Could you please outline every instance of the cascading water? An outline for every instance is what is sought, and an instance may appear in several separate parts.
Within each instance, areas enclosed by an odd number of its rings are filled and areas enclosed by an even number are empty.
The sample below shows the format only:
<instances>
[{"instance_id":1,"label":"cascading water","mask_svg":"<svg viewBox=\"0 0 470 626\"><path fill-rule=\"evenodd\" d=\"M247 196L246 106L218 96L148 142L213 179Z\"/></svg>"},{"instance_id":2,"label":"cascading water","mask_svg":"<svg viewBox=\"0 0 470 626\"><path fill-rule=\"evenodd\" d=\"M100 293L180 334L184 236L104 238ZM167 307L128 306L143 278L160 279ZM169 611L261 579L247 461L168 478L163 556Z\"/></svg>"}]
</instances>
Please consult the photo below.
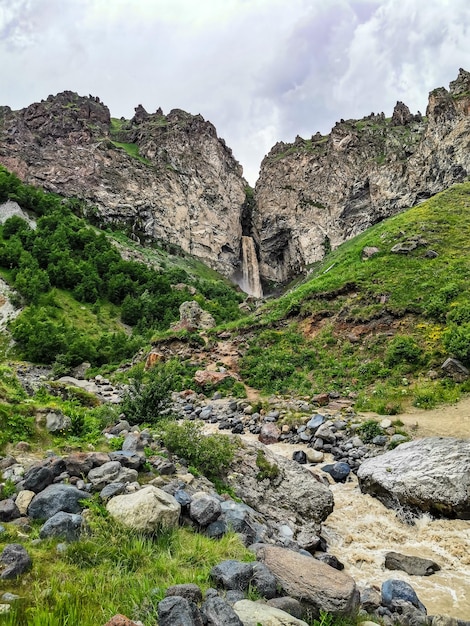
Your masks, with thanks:
<instances>
[{"instance_id":1,"label":"cascading water","mask_svg":"<svg viewBox=\"0 0 470 626\"><path fill-rule=\"evenodd\" d=\"M253 238L248 236L242 236L242 263L243 275L241 287L246 293L260 299L263 295L259 273L259 269L257 256Z\"/></svg>"}]
</instances>

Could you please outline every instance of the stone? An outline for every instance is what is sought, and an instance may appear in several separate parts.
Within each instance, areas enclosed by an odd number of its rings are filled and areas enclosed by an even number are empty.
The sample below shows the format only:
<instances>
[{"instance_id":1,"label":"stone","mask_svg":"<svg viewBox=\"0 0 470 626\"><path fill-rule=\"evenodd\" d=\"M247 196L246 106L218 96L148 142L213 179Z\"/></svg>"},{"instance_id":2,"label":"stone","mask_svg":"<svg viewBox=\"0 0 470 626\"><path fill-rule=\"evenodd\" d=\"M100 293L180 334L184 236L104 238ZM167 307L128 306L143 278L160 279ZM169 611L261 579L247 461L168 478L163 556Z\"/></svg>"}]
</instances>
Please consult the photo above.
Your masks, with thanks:
<instances>
[{"instance_id":1,"label":"stone","mask_svg":"<svg viewBox=\"0 0 470 626\"><path fill-rule=\"evenodd\" d=\"M118 481L118 476L122 469L121 463L118 461L108 461L108 462L98 467L91 469L86 478L91 482L93 489L97 491L103 489L107 484Z\"/></svg>"},{"instance_id":2,"label":"stone","mask_svg":"<svg viewBox=\"0 0 470 626\"><path fill-rule=\"evenodd\" d=\"M303 611L301 603L297 600L288 596L283 596L281 597L273 598L267 601L267 605L268 605L281 610L299 619L303 616Z\"/></svg>"},{"instance_id":3,"label":"stone","mask_svg":"<svg viewBox=\"0 0 470 626\"><path fill-rule=\"evenodd\" d=\"M14 500L10 498L0 501L0 522L9 522L20 517L21 514Z\"/></svg>"},{"instance_id":4,"label":"stone","mask_svg":"<svg viewBox=\"0 0 470 626\"><path fill-rule=\"evenodd\" d=\"M222 511L220 501L214 496L212 496L204 492L196 492L192 497L189 507L189 512L191 519L201 526L206 526L218 519Z\"/></svg>"},{"instance_id":5,"label":"stone","mask_svg":"<svg viewBox=\"0 0 470 626\"><path fill-rule=\"evenodd\" d=\"M114 616L103 626L137 626L136 622L133 621L125 616L121 614L118 614Z\"/></svg>"},{"instance_id":6,"label":"stone","mask_svg":"<svg viewBox=\"0 0 470 626\"><path fill-rule=\"evenodd\" d=\"M167 588L165 592L165 597L172 596L178 596L183 597L192 602L198 605L202 600L202 592L199 586L193 583L188 583L184 584L177 584Z\"/></svg>"},{"instance_id":7,"label":"stone","mask_svg":"<svg viewBox=\"0 0 470 626\"><path fill-rule=\"evenodd\" d=\"M133 529L145 532L152 533L163 527L177 527L181 508L174 497L158 488L150 485L134 493L115 496L108 501L106 508L112 517L124 525Z\"/></svg>"},{"instance_id":8,"label":"stone","mask_svg":"<svg viewBox=\"0 0 470 626\"><path fill-rule=\"evenodd\" d=\"M374 256L380 252L379 248L372 246L367 246L363 248L362 252L362 256L363 260L365 260L369 259L373 256Z\"/></svg>"},{"instance_id":9,"label":"stone","mask_svg":"<svg viewBox=\"0 0 470 626\"><path fill-rule=\"evenodd\" d=\"M126 488L126 484L122 482L114 482L107 485L101 490L100 494L100 498L104 501L106 501L115 496L120 495L124 493Z\"/></svg>"},{"instance_id":10,"label":"stone","mask_svg":"<svg viewBox=\"0 0 470 626\"><path fill-rule=\"evenodd\" d=\"M281 436L281 432L279 428L273 423L265 423L261 426L261 430L258 436L258 440L265 445L269 445L278 442Z\"/></svg>"},{"instance_id":11,"label":"stone","mask_svg":"<svg viewBox=\"0 0 470 626\"><path fill-rule=\"evenodd\" d=\"M212 568L210 572L210 576L215 583L225 589L232 590L239 590L243 591L247 590L251 579L253 575L253 563L247 563L234 560L226 560Z\"/></svg>"},{"instance_id":12,"label":"stone","mask_svg":"<svg viewBox=\"0 0 470 626\"><path fill-rule=\"evenodd\" d=\"M47 520L60 511L68 513L80 513L83 508L81 501L91 497L89 493L80 490L71 485L61 484L55 484L47 487L33 498L28 508L28 515L33 519Z\"/></svg>"},{"instance_id":13,"label":"stone","mask_svg":"<svg viewBox=\"0 0 470 626\"><path fill-rule=\"evenodd\" d=\"M335 463L326 465L322 467L322 471L329 473L336 482L344 483L351 472L351 468L348 463L340 462Z\"/></svg>"},{"instance_id":14,"label":"stone","mask_svg":"<svg viewBox=\"0 0 470 626\"><path fill-rule=\"evenodd\" d=\"M93 467L93 458L90 454L82 452L78 452L70 455L64 459L65 464L65 468L67 472L70 476L86 477L87 475Z\"/></svg>"},{"instance_id":15,"label":"stone","mask_svg":"<svg viewBox=\"0 0 470 626\"><path fill-rule=\"evenodd\" d=\"M315 553L315 558L320 561L327 564L331 567L340 571L344 569L344 564L339 561L336 556L326 553Z\"/></svg>"},{"instance_id":16,"label":"stone","mask_svg":"<svg viewBox=\"0 0 470 626\"><path fill-rule=\"evenodd\" d=\"M327 406L330 400L330 397L328 393L321 393L312 397L312 401L320 406Z\"/></svg>"},{"instance_id":17,"label":"stone","mask_svg":"<svg viewBox=\"0 0 470 626\"><path fill-rule=\"evenodd\" d=\"M122 466L127 467L131 469L137 470L141 469L145 461L145 458L141 456L141 455L129 450L121 450L117 451L111 452L109 456L111 461L118 461Z\"/></svg>"},{"instance_id":18,"label":"stone","mask_svg":"<svg viewBox=\"0 0 470 626\"><path fill-rule=\"evenodd\" d=\"M147 371L152 368L157 364L163 361L164 361L164 354L155 350L152 350L147 356L144 369Z\"/></svg>"},{"instance_id":19,"label":"stone","mask_svg":"<svg viewBox=\"0 0 470 626\"><path fill-rule=\"evenodd\" d=\"M202 611L206 618L210 626L244 626L237 614L231 606L219 596L215 595L215 596L208 597L202 606Z\"/></svg>"},{"instance_id":20,"label":"stone","mask_svg":"<svg viewBox=\"0 0 470 626\"><path fill-rule=\"evenodd\" d=\"M172 328L175 330L179 330L183 329L191 331L200 329L202 330L212 328L215 326L215 321L212 315L206 311L204 311L196 301L185 301L180 306L179 313L180 311L180 320Z\"/></svg>"},{"instance_id":21,"label":"stone","mask_svg":"<svg viewBox=\"0 0 470 626\"><path fill-rule=\"evenodd\" d=\"M426 608L420 601L414 589L407 583L405 581L393 579L388 579L382 583L381 591L382 597L382 604L387 607L391 606L395 600L402 600L411 604L421 611L426 612Z\"/></svg>"},{"instance_id":22,"label":"stone","mask_svg":"<svg viewBox=\"0 0 470 626\"><path fill-rule=\"evenodd\" d=\"M210 523L205 529L205 534L209 537L215 539L219 539L225 535L228 529L225 521L219 519L214 522Z\"/></svg>"},{"instance_id":23,"label":"stone","mask_svg":"<svg viewBox=\"0 0 470 626\"><path fill-rule=\"evenodd\" d=\"M65 415L59 411L50 411L46 416L46 428L49 433L53 434L65 432L69 431L72 427L72 421L70 417Z\"/></svg>"},{"instance_id":24,"label":"stone","mask_svg":"<svg viewBox=\"0 0 470 626\"><path fill-rule=\"evenodd\" d=\"M430 576L441 569L439 565L432 560L414 556L405 555L395 552L388 552L385 556L385 567L390 570L401 570L411 575L418 576Z\"/></svg>"},{"instance_id":25,"label":"stone","mask_svg":"<svg viewBox=\"0 0 470 626\"><path fill-rule=\"evenodd\" d=\"M306 425L308 429L309 429L314 432L325 422L325 418L324 416L320 414L316 414L308 421Z\"/></svg>"},{"instance_id":26,"label":"stone","mask_svg":"<svg viewBox=\"0 0 470 626\"><path fill-rule=\"evenodd\" d=\"M308 626L306 622L295 617L286 612L275 607L248 600L242 600L234 604L234 609L244 626L258 626L261 624L264 626Z\"/></svg>"},{"instance_id":27,"label":"stone","mask_svg":"<svg viewBox=\"0 0 470 626\"><path fill-rule=\"evenodd\" d=\"M45 538L54 537L61 538L69 542L77 541L80 537L83 520L82 515L67 513L60 511L45 522L40 531L40 538L45 539Z\"/></svg>"},{"instance_id":28,"label":"stone","mask_svg":"<svg viewBox=\"0 0 470 626\"><path fill-rule=\"evenodd\" d=\"M357 474L361 491L377 497L386 507L398 509L402 507L414 512L427 512L439 517L455 517L467 519L470 514L470 441L446 437L430 437L404 443L380 456L363 460Z\"/></svg>"},{"instance_id":29,"label":"stone","mask_svg":"<svg viewBox=\"0 0 470 626\"><path fill-rule=\"evenodd\" d=\"M448 358L441 367L442 370L451 377L457 382L462 382L466 380L470 374L469 370L458 360L454 358Z\"/></svg>"},{"instance_id":30,"label":"stone","mask_svg":"<svg viewBox=\"0 0 470 626\"><path fill-rule=\"evenodd\" d=\"M296 462L300 464L306 464L307 462L307 454L302 450L296 450L298 451L294 451L292 455L292 459Z\"/></svg>"},{"instance_id":31,"label":"stone","mask_svg":"<svg viewBox=\"0 0 470 626\"><path fill-rule=\"evenodd\" d=\"M25 548L19 544L7 544L0 555L0 566L5 566L0 576L1 580L16 578L32 568L32 560Z\"/></svg>"},{"instance_id":32,"label":"stone","mask_svg":"<svg viewBox=\"0 0 470 626\"><path fill-rule=\"evenodd\" d=\"M318 614L322 610L337 615L349 615L354 613L359 605L360 596L353 579L345 573L332 568L328 565L317 560L284 548L266 545L260 547L257 551L257 558L265 564L276 578L279 585L286 594L295 598Z\"/></svg>"},{"instance_id":33,"label":"stone","mask_svg":"<svg viewBox=\"0 0 470 626\"><path fill-rule=\"evenodd\" d=\"M23 484L23 489L38 493L44 490L46 487L54 482L54 474L50 468L43 466L34 466L26 472Z\"/></svg>"},{"instance_id":34,"label":"stone","mask_svg":"<svg viewBox=\"0 0 470 626\"><path fill-rule=\"evenodd\" d=\"M159 626L203 626L204 623L198 608L195 604L185 597L179 596L168 596L158 603L158 622Z\"/></svg>"},{"instance_id":35,"label":"stone","mask_svg":"<svg viewBox=\"0 0 470 626\"><path fill-rule=\"evenodd\" d=\"M204 388L207 385L216 386L230 375L226 372L219 372L207 370L198 370L195 372L194 379L195 383Z\"/></svg>"},{"instance_id":36,"label":"stone","mask_svg":"<svg viewBox=\"0 0 470 626\"><path fill-rule=\"evenodd\" d=\"M324 453L319 450L316 450L312 448L308 448L306 451L307 459L309 463L319 463L323 461L324 459Z\"/></svg>"},{"instance_id":37,"label":"stone","mask_svg":"<svg viewBox=\"0 0 470 626\"><path fill-rule=\"evenodd\" d=\"M277 594L277 580L264 563L258 562L253 564L253 573L251 581L251 585L255 588L263 598L270 599L274 598Z\"/></svg>"}]
</instances>

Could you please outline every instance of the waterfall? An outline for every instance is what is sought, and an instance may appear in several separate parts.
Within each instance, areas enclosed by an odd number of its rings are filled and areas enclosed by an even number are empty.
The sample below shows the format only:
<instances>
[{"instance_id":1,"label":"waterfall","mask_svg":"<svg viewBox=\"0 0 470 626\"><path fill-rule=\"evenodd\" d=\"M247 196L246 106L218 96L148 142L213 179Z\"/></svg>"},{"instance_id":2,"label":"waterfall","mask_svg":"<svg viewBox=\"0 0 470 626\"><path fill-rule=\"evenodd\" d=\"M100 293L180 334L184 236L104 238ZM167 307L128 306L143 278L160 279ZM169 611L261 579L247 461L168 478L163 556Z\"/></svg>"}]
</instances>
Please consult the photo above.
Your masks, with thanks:
<instances>
[{"instance_id":1,"label":"waterfall","mask_svg":"<svg viewBox=\"0 0 470 626\"><path fill-rule=\"evenodd\" d=\"M242 236L242 256L243 278L241 288L248 294L261 299L263 295L259 273L258 261L253 238L248 236Z\"/></svg>"}]
</instances>

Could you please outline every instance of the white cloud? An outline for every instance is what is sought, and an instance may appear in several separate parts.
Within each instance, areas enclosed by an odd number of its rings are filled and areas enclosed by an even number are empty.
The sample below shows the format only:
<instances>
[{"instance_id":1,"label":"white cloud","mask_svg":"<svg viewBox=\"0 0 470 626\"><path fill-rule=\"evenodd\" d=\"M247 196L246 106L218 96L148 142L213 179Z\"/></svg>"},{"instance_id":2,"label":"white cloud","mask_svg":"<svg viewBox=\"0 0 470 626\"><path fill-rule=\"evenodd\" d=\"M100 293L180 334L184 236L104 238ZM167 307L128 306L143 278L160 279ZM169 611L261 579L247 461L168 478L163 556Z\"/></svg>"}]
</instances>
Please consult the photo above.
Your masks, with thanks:
<instances>
[{"instance_id":1,"label":"white cloud","mask_svg":"<svg viewBox=\"0 0 470 626\"><path fill-rule=\"evenodd\" d=\"M289 0L138 0L0 0L0 103L18 108L65 89L97 95L109 106L113 115L131 117L135 106L141 102L148 110L182 108L211 120L245 168L249 181L254 184L261 158L277 140L293 140L296 134L308 136L319 130L327 133L337 119L367 115L371 110L390 113L397 98L405 102L414 110L425 107L428 90L454 80L460 67L470 68L468 0L427 0L425 11L420 0Z\"/></svg>"}]
</instances>

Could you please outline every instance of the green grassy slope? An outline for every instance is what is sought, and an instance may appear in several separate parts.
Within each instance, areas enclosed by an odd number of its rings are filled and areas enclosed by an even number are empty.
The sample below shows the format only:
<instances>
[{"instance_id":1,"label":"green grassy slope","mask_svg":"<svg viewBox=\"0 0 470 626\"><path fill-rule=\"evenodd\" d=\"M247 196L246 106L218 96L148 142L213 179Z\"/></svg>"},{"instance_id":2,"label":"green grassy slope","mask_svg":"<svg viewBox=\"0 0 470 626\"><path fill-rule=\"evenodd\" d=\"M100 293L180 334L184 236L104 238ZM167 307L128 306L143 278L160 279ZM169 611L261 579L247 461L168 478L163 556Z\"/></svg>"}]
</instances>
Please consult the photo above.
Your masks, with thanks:
<instances>
[{"instance_id":1,"label":"green grassy slope","mask_svg":"<svg viewBox=\"0 0 470 626\"><path fill-rule=\"evenodd\" d=\"M304 282L264 308L253 329L250 344L242 361L241 371L247 383L266 392L295 393L315 393L334 389L343 393L362 392L359 405L387 413L398 412L411 401L418 406L433 406L437 401L453 401L463 389L447 378L439 378L440 367L446 357L453 356L470 366L470 183L455 186L420 205L379 224L330 253ZM399 243L415 248L407 254L390 251ZM378 247L378 253L367 259L362 256L365 247ZM430 370L438 371L438 380L432 380L435 374L428 375Z\"/></svg>"}]
</instances>

